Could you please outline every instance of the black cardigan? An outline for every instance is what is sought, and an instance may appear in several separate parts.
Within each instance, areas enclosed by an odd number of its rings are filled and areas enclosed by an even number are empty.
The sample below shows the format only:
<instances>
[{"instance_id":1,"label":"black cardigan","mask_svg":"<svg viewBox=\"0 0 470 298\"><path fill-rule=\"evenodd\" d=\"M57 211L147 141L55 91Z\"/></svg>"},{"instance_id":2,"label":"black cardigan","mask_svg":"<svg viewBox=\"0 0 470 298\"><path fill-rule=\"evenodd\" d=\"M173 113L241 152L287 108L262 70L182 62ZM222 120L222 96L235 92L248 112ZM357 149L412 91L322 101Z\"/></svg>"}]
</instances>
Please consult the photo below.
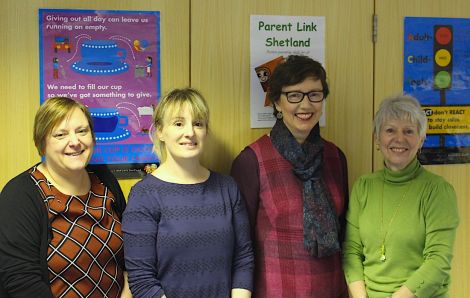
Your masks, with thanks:
<instances>
[{"instance_id":1,"label":"black cardigan","mask_svg":"<svg viewBox=\"0 0 470 298\"><path fill-rule=\"evenodd\" d=\"M0 194L0 297L4 298L23 297L53 298L50 290L49 283L47 260L47 250L52 233L46 209L42 198L29 173L29 169L14 178L7 183ZM86 169L96 174L115 196L115 203L113 207L120 219L127 203L117 180L105 165L89 165Z\"/></svg>"}]
</instances>

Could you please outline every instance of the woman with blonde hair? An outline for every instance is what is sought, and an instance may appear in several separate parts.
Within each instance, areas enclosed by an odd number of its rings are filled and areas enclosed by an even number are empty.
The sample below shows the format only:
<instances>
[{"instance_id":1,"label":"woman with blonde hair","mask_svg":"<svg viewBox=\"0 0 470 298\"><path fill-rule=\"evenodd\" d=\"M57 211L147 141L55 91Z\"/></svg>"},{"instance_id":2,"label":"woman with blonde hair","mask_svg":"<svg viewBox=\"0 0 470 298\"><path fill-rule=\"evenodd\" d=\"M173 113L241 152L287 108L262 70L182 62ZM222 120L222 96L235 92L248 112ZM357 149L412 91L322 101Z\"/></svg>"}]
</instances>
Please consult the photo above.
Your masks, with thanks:
<instances>
[{"instance_id":1,"label":"woman with blonde hair","mask_svg":"<svg viewBox=\"0 0 470 298\"><path fill-rule=\"evenodd\" d=\"M209 170L200 163L208 131L209 119L209 111L203 96L193 88L173 90L160 101L154 113L155 139L155 146L163 160L160 166L132 188L123 221L126 267L128 269L130 286L134 297L167 297L171 298L184 297L251 297L252 285L253 258L247 214L237 186L232 178Z\"/></svg>"}]
</instances>

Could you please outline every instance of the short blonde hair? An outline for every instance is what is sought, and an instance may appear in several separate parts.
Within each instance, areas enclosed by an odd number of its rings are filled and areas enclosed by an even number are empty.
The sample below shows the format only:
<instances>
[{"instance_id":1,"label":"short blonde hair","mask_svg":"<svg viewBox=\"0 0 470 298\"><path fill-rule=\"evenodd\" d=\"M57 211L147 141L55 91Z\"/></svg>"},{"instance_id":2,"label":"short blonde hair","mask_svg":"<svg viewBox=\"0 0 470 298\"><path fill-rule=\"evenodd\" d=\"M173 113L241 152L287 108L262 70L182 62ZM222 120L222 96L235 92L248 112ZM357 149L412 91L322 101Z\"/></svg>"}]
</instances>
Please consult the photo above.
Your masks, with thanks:
<instances>
[{"instance_id":1,"label":"short blonde hair","mask_svg":"<svg viewBox=\"0 0 470 298\"><path fill-rule=\"evenodd\" d=\"M71 111L77 108L83 112L87 119L89 124L93 139L95 142L95 135L93 129L93 122L87 107L81 103L72 99L64 97L52 97L54 98L47 99L38 110L35 116L33 132L33 140L40 156L44 155L46 140L54 128L69 115Z\"/></svg>"},{"instance_id":2,"label":"short blonde hair","mask_svg":"<svg viewBox=\"0 0 470 298\"><path fill-rule=\"evenodd\" d=\"M157 131L161 131L163 128L167 119L175 115L186 107L188 107L193 118L204 122L207 128L209 124L209 111L207 103L202 94L197 89L189 88L174 89L161 99L156 108L153 115L153 120L154 130L153 136L154 150L160 158L164 160L165 156L165 146L164 142L160 141L156 134Z\"/></svg>"},{"instance_id":3,"label":"short blonde hair","mask_svg":"<svg viewBox=\"0 0 470 298\"><path fill-rule=\"evenodd\" d=\"M414 96L400 94L385 98L380 105L379 109L376 113L374 119L374 131L375 137L379 136L383 124L389 120L408 120L412 123L417 125L419 136L424 139L426 135L427 127L427 118L419 102Z\"/></svg>"}]
</instances>

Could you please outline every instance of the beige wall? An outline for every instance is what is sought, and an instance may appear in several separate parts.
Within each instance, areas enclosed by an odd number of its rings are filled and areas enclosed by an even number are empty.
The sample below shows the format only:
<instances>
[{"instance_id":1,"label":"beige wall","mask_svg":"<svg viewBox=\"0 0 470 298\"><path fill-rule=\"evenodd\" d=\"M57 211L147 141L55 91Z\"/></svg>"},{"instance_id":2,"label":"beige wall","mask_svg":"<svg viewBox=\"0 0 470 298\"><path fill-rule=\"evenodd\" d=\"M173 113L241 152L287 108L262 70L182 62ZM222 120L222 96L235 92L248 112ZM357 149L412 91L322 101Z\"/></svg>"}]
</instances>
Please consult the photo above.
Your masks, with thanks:
<instances>
[{"instance_id":1,"label":"beige wall","mask_svg":"<svg viewBox=\"0 0 470 298\"><path fill-rule=\"evenodd\" d=\"M426 1L422 0L407 1L401 0L290 0L119 0L80 1L76 0L3 0L0 12L0 140L0 188L15 175L39 161L32 139L32 121L39 102L38 27L38 8L108 9L115 10L161 10L161 43L162 93L174 88L190 85L199 89L207 96L211 110L211 141L202 160L209 168L227 173L234 157L248 144L270 130L249 128L249 17L253 14L296 15L326 16L326 66L331 90L326 109L327 126L322 129L322 135L342 148L348 158L350 185L358 176L381 167L381 159L373 149L371 122L374 110L383 96L401 90L402 68L402 15L423 15L453 17L469 17L469 5L466 0L454 0L451 7L445 0ZM466 216L470 211L470 205L466 199L470 193L468 182L470 165L446 165L427 167L452 182L457 191L462 222L459 229L453 269L452 297L464 297L470 292L468 268L470 263L466 248L470 243L469 235L470 223ZM379 38L375 47L371 40L371 19L375 9L379 17ZM137 180L120 180L126 195Z\"/></svg>"}]
</instances>

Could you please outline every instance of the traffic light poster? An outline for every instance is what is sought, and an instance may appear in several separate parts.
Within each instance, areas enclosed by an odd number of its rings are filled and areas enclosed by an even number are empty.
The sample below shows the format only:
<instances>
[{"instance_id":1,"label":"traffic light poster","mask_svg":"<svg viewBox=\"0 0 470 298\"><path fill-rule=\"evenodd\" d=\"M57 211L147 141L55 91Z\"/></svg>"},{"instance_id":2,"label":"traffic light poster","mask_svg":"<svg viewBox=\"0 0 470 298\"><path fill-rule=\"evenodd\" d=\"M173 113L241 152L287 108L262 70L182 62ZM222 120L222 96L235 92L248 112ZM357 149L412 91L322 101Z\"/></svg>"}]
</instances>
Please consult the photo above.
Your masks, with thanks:
<instances>
[{"instance_id":1,"label":"traffic light poster","mask_svg":"<svg viewBox=\"0 0 470 298\"><path fill-rule=\"evenodd\" d=\"M445 164L470 163L470 19L452 18L406 17L404 23L404 64L403 89L405 93L412 95L419 99L428 118L427 136L418 159L424 164Z\"/></svg>"},{"instance_id":2,"label":"traffic light poster","mask_svg":"<svg viewBox=\"0 0 470 298\"><path fill-rule=\"evenodd\" d=\"M156 167L158 159L152 149L153 145L150 136L152 129L152 115L161 91L160 80L160 13L156 11L107 11L55 9L39 9L40 89L40 104L49 98L58 96L71 98L80 101L88 107L92 117L96 139L96 145L90 164L107 164L118 178L134 178L143 176L146 171Z\"/></svg>"}]
</instances>

